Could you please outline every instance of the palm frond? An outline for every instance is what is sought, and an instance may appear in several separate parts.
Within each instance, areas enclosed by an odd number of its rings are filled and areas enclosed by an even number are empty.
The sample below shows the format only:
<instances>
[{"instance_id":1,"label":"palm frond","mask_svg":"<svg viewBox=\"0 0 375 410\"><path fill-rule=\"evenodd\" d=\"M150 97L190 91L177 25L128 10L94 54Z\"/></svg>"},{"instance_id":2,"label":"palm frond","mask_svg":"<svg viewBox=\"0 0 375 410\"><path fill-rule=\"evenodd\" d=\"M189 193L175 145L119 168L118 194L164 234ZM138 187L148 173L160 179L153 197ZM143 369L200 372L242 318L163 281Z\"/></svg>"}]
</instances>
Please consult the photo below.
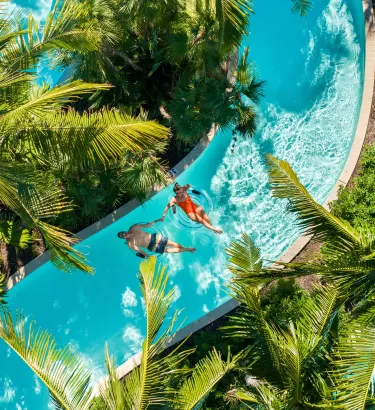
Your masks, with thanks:
<instances>
[{"instance_id":1,"label":"palm frond","mask_svg":"<svg viewBox=\"0 0 375 410\"><path fill-rule=\"evenodd\" d=\"M10 70L29 70L35 67L42 56L47 52L52 52L63 49L69 51L84 53L99 49L101 37L99 32L89 20L88 9L88 3L84 1L81 2L74 0L63 1L60 0L55 2L55 6L46 19L41 38L39 34L39 24L30 16L27 27L23 27L23 22L18 20L18 26L25 31L24 36L18 36L18 39L8 42L0 57L0 61L7 65Z\"/></svg>"},{"instance_id":2,"label":"palm frond","mask_svg":"<svg viewBox=\"0 0 375 410\"><path fill-rule=\"evenodd\" d=\"M137 152L153 148L157 143L166 139L169 133L168 129L153 121L146 121L142 118L134 118L114 110L105 109L99 112L86 112L81 115L73 110L45 115L42 120L29 124L19 125L17 132L23 136L21 144L30 144L38 155L47 159L52 155L58 158L69 159L72 163L85 164L90 164L98 157L105 165L110 158L121 158L125 151ZM7 133L12 135L12 130L7 127Z\"/></svg>"},{"instance_id":3,"label":"palm frond","mask_svg":"<svg viewBox=\"0 0 375 410\"><path fill-rule=\"evenodd\" d=\"M242 354L231 357L229 351L227 361L223 361L220 353L213 349L208 356L203 359L196 365L192 374L186 382L179 388L175 402L175 408L186 410L198 409L202 404L205 398L210 391L229 371L235 367Z\"/></svg>"},{"instance_id":4,"label":"palm frond","mask_svg":"<svg viewBox=\"0 0 375 410\"><path fill-rule=\"evenodd\" d=\"M16 222L12 220L0 220L0 241L5 242L6 244L14 246L14 247L23 249L26 248L33 242L32 237L28 229L26 229Z\"/></svg>"},{"instance_id":5,"label":"palm frond","mask_svg":"<svg viewBox=\"0 0 375 410\"><path fill-rule=\"evenodd\" d=\"M37 227L40 231L45 239L51 253L51 259L59 268L70 271L72 267L91 273L92 269L85 262L85 258L83 254L70 245L78 240L70 238L68 232L42 221L43 218L52 217L71 210L73 206L66 199L60 189L53 184L47 179L34 171L27 169L25 165L12 164L5 162L0 162L0 201L18 215L29 228ZM29 182L33 179L34 183Z\"/></svg>"},{"instance_id":6,"label":"palm frond","mask_svg":"<svg viewBox=\"0 0 375 410\"><path fill-rule=\"evenodd\" d=\"M15 351L22 360L30 367L46 386L49 390L51 398L57 409L76 410L87 410L91 399L90 374L85 363L76 355L72 353L68 347L61 349L57 348L55 340L49 332L38 329L33 321L26 326L27 318L19 312L14 319L8 311L3 308L0 318L0 336L11 349Z\"/></svg>"},{"instance_id":7,"label":"palm frond","mask_svg":"<svg viewBox=\"0 0 375 410\"><path fill-rule=\"evenodd\" d=\"M322 334L335 313L336 304L338 295L338 292L336 288L332 286L328 286L324 287L320 286L315 289L314 298L308 298L300 312L300 317L297 323L297 326L301 326L304 334L308 334L312 333L316 339L313 343L315 346L318 341L318 339Z\"/></svg>"},{"instance_id":8,"label":"palm frond","mask_svg":"<svg viewBox=\"0 0 375 410\"><path fill-rule=\"evenodd\" d=\"M232 241L229 248L226 251L229 256L229 261L230 265L228 266L231 272L235 275L239 277L243 277L249 275L249 273L255 274L262 269L262 262L260 254L260 249L256 247L251 238L247 233L243 233L241 237L238 241Z\"/></svg>"},{"instance_id":9,"label":"palm frond","mask_svg":"<svg viewBox=\"0 0 375 410\"><path fill-rule=\"evenodd\" d=\"M184 374L189 370L178 368L178 364L188 356L193 350L178 352L178 347L165 356L159 356L165 349L172 339L173 330L178 313L176 313L169 324L159 333L174 297L174 289L167 291L168 277L165 267L156 267L156 258L152 258L141 263L140 268L141 291L145 301L146 319L146 335L143 343L141 365L126 377L121 396L121 400L127 403L128 408L146 409L149 405L163 405L172 400L174 392L170 387L172 379Z\"/></svg>"},{"instance_id":10,"label":"palm frond","mask_svg":"<svg viewBox=\"0 0 375 410\"><path fill-rule=\"evenodd\" d=\"M251 387L251 391L247 391L243 389L234 389L226 393L226 400L232 404L241 403L250 408L257 409L262 408L276 410L283 410L287 408L287 391L281 391L264 380L255 380L253 381L254 385Z\"/></svg>"},{"instance_id":11,"label":"palm frond","mask_svg":"<svg viewBox=\"0 0 375 410\"><path fill-rule=\"evenodd\" d=\"M234 278L229 287L232 292L232 296L241 303L241 309L234 315L230 316L229 326L223 327L231 337L239 337L242 339L248 339L256 347L251 356L254 360L253 367L257 369L262 378L267 374L268 380L273 383L283 385L283 368L281 351L285 343L281 344L281 337L275 324L266 320L261 304L260 296L258 290L250 286L241 279Z\"/></svg>"},{"instance_id":12,"label":"palm frond","mask_svg":"<svg viewBox=\"0 0 375 410\"><path fill-rule=\"evenodd\" d=\"M239 44L243 35L247 33L250 15L253 13L252 5L252 1L246 0L211 0L212 8L216 13L218 20L221 21L223 33L224 37L229 38Z\"/></svg>"},{"instance_id":13,"label":"palm frond","mask_svg":"<svg viewBox=\"0 0 375 410\"><path fill-rule=\"evenodd\" d=\"M314 200L299 180L297 176L290 166L286 161L280 160L269 154L265 157L268 168L269 176L273 197L289 199L288 211L297 214L299 226L305 230L306 235L315 235L316 240L326 241L330 249L336 253L337 257L342 254L357 248L361 245L359 233L346 222L334 216Z\"/></svg>"},{"instance_id":14,"label":"palm frond","mask_svg":"<svg viewBox=\"0 0 375 410\"><path fill-rule=\"evenodd\" d=\"M33 117L37 117L42 120L45 118L46 114L57 112L70 103L77 100L79 96L90 93L99 89L106 89L111 88L107 85L103 84L89 84L78 81L62 85L61 85L50 90L43 90L39 93L34 91L34 97L22 103L16 100L13 107L10 105L7 112L0 116L0 129L6 132L11 128L15 128L26 123L26 119L33 120ZM3 144L7 142L6 138L3 140Z\"/></svg>"},{"instance_id":15,"label":"palm frond","mask_svg":"<svg viewBox=\"0 0 375 410\"><path fill-rule=\"evenodd\" d=\"M263 97L264 87L265 82L258 80L257 76L254 69L249 61L249 48L245 47L242 53L239 57L239 60L237 68L236 83L237 88L234 92L240 92L248 98L252 103L257 104L260 102L261 97Z\"/></svg>"},{"instance_id":16,"label":"palm frond","mask_svg":"<svg viewBox=\"0 0 375 410\"><path fill-rule=\"evenodd\" d=\"M292 12L300 14L300 16L306 16L312 7L312 2L309 0L292 0L293 5L292 8Z\"/></svg>"},{"instance_id":17,"label":"palm frond","mask_svg":"<svg viewBox=\"0 0 375 410\"><path fill-rule=\"evenodd\" d=\"M168 179L165 168L160 163L153 155L140 155L136 160L129 163L124 170L122 170L117 181L120 190L122 190L142 202L146 200L148 194L157 186L168 185Z\"/></svg>"},{"instance_id":18,"label":"palm frond","mask_svg":"<svg viewBox=\"0 0 375 410\"><path fill-rule=\"evenodd\" d=\"M100 398L107 408L112 409L126 409L128 404L124 395L123 383L118 376L113 358L109 356L107 343L105 349L105 355L106 367L108 375L108 378L105 383L101 385L99 389L100 393Z\"/></svg>"},{"instance_id":19,"label":"palm frond","mask_svg":"<svg viewBox=\"0 0 375 410\"><path fill-rule=\"evenodd\" d=\"M332 394L334 398L331 405L336 405L345 410L359 409L366 409L366 402L369 397L369 387L373 377L375 369L375 329L364 325L357 320L348 325L340 336L333 357L333 364L334 368L332 375L334 382L334 386L332 390Z\"/></svg>"},{"instance_id":20,"label":"palm frond","mask_svg":"<svg viewBox=\"0 0 375 410\"><path fill-rule=\"evenodd\" d=\"M7 291L7 279L5 275L1 273L0 276L0 305L6 305L7 303L5 299Z\"/></svg>"}]
</instances>

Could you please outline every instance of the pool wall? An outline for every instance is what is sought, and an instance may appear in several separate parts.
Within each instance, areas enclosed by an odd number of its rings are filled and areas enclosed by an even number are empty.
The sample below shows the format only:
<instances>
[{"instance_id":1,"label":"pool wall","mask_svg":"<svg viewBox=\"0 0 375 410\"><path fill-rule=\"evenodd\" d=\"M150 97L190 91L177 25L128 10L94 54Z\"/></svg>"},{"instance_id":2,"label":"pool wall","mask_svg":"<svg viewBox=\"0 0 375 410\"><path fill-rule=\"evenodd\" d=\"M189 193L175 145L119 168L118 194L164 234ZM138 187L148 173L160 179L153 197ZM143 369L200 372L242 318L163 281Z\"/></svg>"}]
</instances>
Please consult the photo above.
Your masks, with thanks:
<instances>
[{"instance_id":1,"label":"pool wall","mask_svg":"<svg viewBox=\"0 0 375 410\"><path fill-rule=\"evenodd\" d=\"M348 158L341 174L325 203L324 207L329 210L328 203L337 198L338 188L347 184L357 164L365 138L371 108L374 84L375 54L375 47L374 18L371 0L363 0L363 6L365 25L365 35L366 39L364 84L360 114L352 146ZM179 330L171 339L170 344L177 343L192 333L206 326L235 308L238 304L237 300L231 299L216 308L190 324ZM80 232L76 235L80 240L84 240L118 220L136 208L141 204L136 200L132 200L127 203L109 215ZM216 129L213 127L207 137L202 139L188 155L172 169L176 176L188 168L202 153L215 135ZM9 279L7 285L9 290L32 272L50 259L50 253L47 251L22 268ZM289 262L305 247L312 237L301 235L278 260L282 262ZM128 360L118 368L118 374L121 378L140 364L141 352ZM160 191L163 187L154 190L150 197Z\"/></svg>"}]
</instances>

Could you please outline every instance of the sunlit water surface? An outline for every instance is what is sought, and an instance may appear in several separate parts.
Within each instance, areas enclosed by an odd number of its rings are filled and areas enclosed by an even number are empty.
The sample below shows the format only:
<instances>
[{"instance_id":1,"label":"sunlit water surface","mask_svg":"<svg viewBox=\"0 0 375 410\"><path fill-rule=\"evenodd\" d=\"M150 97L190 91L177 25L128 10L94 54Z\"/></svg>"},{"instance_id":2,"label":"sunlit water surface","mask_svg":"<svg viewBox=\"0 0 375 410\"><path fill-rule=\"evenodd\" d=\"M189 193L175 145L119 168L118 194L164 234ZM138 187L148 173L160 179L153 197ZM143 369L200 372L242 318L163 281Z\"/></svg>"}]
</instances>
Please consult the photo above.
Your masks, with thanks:
<instances>
[{"instance_id":1,"label":"sunlit water surface","mask_svg":"<svg viewBox=\"0 0 375 410\"><path fill-rule=\"evenodd\" d=\"M306 18L300 18L289 11L290 2L268 2L256 0L249 38L244 39L243 46L249 46L260 77L266 81L265 96L262 102L259 128L255 139L238 142L233 155L230 150L231 132L219 134L200 158L177 180L181 183L191 183L208 194L212 221L226 231L220 237L203 228L196 229L183 227L170 214L159 228L173 240L198 248L196 254L164 255L158 259L168 265L176 293L174 308L185 308L182 315L190 323L227 300L225 284L231 276L226 268L225 246L244 231L250 233L266 259L276 259L298 236L292 217L284 212L285 203L271 199L263 156L269 152L290 162L303 182L318 201L323 202L336 182L348 156L357 122L362 92L364 49L364 28L361 2L354 0L315 0L313 9ZM70 276L57 271L50 263L44 265L10 291L9 308L23 310L29 323L34 318L42 328L49 329L61 345L68 345L84 357L93 370L94 381L103 375L103 343L108 342L110 351L120 363L139 351L144 335L144 308L136 276L139 260L117 238L116 233L139 221L150 221L159 217L172 192L169 187L157 195L148 203L80 244L96 271L94 278L77 272ZM0 409L37 410L50 408L48 393L40 381L5 344L0 344ZM41 16L47 12L50 2L46 0L30 1L28 5L38 9Z\"/></svg>"}]
</instances>

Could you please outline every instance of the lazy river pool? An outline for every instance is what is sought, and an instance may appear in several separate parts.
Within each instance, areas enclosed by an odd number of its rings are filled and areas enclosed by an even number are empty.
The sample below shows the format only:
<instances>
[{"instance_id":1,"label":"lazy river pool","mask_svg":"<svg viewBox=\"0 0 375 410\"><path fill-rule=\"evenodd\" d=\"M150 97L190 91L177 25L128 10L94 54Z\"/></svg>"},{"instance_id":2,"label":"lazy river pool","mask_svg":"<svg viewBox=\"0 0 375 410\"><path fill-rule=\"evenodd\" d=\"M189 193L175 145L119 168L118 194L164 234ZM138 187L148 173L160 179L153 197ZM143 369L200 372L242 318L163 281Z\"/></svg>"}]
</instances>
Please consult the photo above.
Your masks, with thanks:
<instances>
[{"instance_id":1,"label":"lazy river pool","mask_svg":"<svg viewBox=\"0 0 375 410\"><path fill-rule=\"evenodd\" d=\"M248 46L260 78L266 81L265 96L261 104L260 123L255 139L238 141L233 155L230 148L232 133L218 133L201 157L177 179L180 184L189 183L206 192L212 207L210 214L214 224L225 230L220 236L203 228L197 229L176 225L171 212L159 227L170 239L198 248L195 254L163 255L158 261L168 264L172 283L176 290L175 309L184 308L183 316L189 324L228 299L225 287L230 275L226 267L225 249L231 240L246 231L250 234L267 259L277 259L299 235L292 216L284 213L285 204L270 197L263 155L271 153L290 162L302 181L317 200L323 203L339 177L351 147L361 103L364 66L364 28L362 4L359 0L315 0L313 9L305 19L290 13L290 2L274 2L271 8L268 2L255 0L250 35L243 40L243 46ZM160 217L171 193L169 186L142 207L136 209L118 221L82 242L78 247L85 252L96 272L92 278L79 272L69 275L59 272L49 263L44 264L10 291L8 301L11 309L22 309L28 320L35 319L39 326L52 332L60 345L68 344L85 358L93 370L95 380L103 376L104 343L108 342L110 352L114 354L119 364L139 351L144 335L144 315L138 281L136 275L140 259L134 256L117 237L117 232L139 221L151 221ZM19 358L0 342L0 409L39 410L50 407L47 390ZM39 0L40 4L47 4L47 0Z\"/></svg>"}]
</instances>

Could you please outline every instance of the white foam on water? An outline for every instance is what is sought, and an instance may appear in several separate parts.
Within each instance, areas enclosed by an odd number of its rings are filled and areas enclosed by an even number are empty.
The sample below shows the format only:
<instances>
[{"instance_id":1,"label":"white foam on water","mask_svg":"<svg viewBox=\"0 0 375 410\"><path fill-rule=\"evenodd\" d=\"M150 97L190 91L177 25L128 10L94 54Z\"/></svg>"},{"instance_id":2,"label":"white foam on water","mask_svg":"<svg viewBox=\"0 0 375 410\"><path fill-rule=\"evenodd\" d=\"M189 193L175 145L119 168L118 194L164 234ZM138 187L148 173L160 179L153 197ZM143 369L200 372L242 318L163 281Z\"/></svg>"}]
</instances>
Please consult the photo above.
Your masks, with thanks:
<instances>
[{"instance_id":1,"label":"white foam on water","mask_svg":"<svg viewBox=\"0 0 375 410\"><path fill-rule=\"evenodd\" d=\"M41 385L39 379L36 375L34 375L33 380L34 380L34 384L33 388L36 395L39 395L41 392Z\"/></svg>"},{"instance_id":2,"label":"white foam on water","mask_svg":"<svg viewBox=\"0 0 375 410\"><path fill-rule=\"evenodd\" d=\"M137 297L135 292L128 287L127 286L125 291L122 295L122 302L121 302L123 314L127 317L136 317L137 315L134 310L134 308L138 306L138 302Z\"/></svg>"},{"instance_id":3,"label":"white foam on water","mask_svg":"<svg viewBox=\"0 0 375 410\"><path fill-rule=\"evenodd\" d=\"M16 389L11 379L7 377L3 378L0 378L0 403L8 403L12 402L16 394Z\"/></svg>"}]
</instances>

